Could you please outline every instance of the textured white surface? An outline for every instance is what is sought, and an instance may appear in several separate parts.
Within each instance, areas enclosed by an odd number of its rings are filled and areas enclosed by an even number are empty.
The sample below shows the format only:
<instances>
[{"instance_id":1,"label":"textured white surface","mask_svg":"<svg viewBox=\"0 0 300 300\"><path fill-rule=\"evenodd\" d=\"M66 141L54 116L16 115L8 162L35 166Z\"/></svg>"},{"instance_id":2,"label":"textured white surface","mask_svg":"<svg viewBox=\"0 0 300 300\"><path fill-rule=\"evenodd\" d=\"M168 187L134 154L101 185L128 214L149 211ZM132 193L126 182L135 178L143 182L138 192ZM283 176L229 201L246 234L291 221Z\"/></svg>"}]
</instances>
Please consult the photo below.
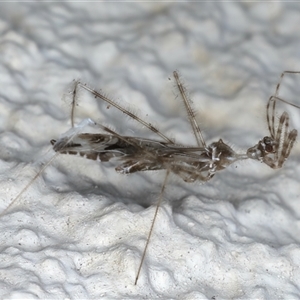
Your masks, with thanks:
<instances>
[{"instance_id":1,"label":"textured white surface","mask_svg":"<svg viewBox=\"0 0 300 300\"><path fill-rule=\"evenodd\" d=\"M300 260L299 145L297 143L283 169L274 171L255 161L240 162L218 174L207 184L186 184L172 176L165 195L167 200L160 211L138 285L133 285L144 244L155 209L154 204L163 180L163 172L136 174L127 177L115 173L114 167L62 154L0 219L0 296L7 299L28 298L62 298L145 299L155 298L174 299L300 299ZM60 100L72 79L79 78L97 88L102 88L121 103L127 101L133 110L139 109L165 133L174 136L179 143L194 144L182 105L178 105L167 78L175 68L181 71L192 97L208 143L222 138L237 150L244 151L268 133L265 118L265 106L283 70L300 70L300 4L264 3L179 3L112 3L2 3L0 11L0 83L1 168L0 203L2 212L53 153L48 142L70 128L68 106ZM112 126L121 133L148 137L153 135L124 116L102 106L93 106L82 92L76 121L89 117ZM288 87L285 99L299 103L299 77L293 81L287 80L282 85ZM289 110L292 128L300 129L299 111Z\"/></svg>"}]
</instances>

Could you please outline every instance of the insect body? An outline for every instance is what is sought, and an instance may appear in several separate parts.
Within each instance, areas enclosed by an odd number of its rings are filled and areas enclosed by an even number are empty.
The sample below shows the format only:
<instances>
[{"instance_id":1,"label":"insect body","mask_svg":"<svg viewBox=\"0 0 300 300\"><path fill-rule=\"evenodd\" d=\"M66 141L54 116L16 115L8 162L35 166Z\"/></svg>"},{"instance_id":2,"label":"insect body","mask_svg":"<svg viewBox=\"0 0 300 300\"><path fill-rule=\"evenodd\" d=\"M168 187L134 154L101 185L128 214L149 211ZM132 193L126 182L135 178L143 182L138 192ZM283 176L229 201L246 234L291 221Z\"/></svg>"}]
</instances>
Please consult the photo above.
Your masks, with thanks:
<instances>
[{"instance_id":1,"label":"insect body","mask_svg":"<svg viewBox=\"0 0 300 300\"><path fill-rule=\"evenodd\" d=\"M88 159L97 160L101 162L106 162L113 159L121 163L115 168L118 173L126 174L133 173L140 171L159 170L168 170L178 175L186 182L192 182L196 180L206 181L212 178L216 172L224 169L235 161L248 158L245 154L236 154L233 149L224 143L221 139L204 148L194 147L196 148L188 148L182 147L172 144L141 138L125 136L121 138L115 135L99 134L82 133L75 136L67 143L63 140L51 141L54 150L63 154L79 155Z\"/></svg>"}]
</instances>

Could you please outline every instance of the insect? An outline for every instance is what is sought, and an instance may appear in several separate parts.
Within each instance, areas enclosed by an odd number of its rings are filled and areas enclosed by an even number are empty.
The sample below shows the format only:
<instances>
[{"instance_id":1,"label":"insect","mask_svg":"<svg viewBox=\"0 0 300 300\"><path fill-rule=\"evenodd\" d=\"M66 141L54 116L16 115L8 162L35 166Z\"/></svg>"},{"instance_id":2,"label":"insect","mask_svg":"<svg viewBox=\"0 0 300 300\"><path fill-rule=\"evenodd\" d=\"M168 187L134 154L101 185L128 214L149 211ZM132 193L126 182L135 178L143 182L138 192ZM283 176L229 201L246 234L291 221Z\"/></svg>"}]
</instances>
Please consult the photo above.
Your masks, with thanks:
<instances>
[{"instance_id":1,"label":"insect","mask_svg":"<svg viewBox=\"0 0 300 300\"><path fill-rule=\"evenodd\" d=\"M176 174L186 182L203 181L208 181L218 172L226 168L235 162L251 158L262 162L273 168L280 168L289 155L297 135L295 128L289 132L289 116L285 111L281 116L276 129L275 116L276 101L280 101L299 108L298 106L290 103L278 97L281 80L286 73L300 73L287 71L282 74L274 95L269 100L267 106L267 119L270 136L265 137L244 153L237 153L221 139L207 146L199 126L196 120L191 101L177 71L173 73L178 94L186 109L196 142L196 146L190 147L179 145L152 125L122 107L99 92L76 80L72 93L72 103L71 120L72 128L56 140L50 140L56 154L52 158L25 187L10 204L2 214L6 212L28 188L32 183L59 154L79 155L85 158L101 162L115 161L116 165L115 169L118 173L127 174L143 171L158 170L165 170L165 175L158 198L154 215L143 252L134 283L137 284L158 213L170 173ZM85 119L76 126L74 124L74 118L78 89L82 89L92 94L95 98L106 102L108 108L113 107L140 123L158 136L157 140L139 137L125 136L119 134L113 130L90 119ZM93 127L100 132L95 133L83 132L89 127Z\"/></svg>"}]
</instances>

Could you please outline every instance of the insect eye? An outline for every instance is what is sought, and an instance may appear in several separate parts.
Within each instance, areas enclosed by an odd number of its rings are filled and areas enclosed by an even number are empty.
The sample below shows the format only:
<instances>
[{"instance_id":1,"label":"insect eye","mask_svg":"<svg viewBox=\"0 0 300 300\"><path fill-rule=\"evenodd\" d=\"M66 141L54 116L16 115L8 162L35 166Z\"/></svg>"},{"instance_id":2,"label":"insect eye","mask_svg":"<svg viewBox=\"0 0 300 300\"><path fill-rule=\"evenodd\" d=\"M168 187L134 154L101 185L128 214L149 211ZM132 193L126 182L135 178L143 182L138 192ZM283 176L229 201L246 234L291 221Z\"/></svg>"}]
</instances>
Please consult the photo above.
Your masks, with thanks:
<instances>
[{"instance_id":1,"label":"insect eye","mask_svg":"<svg viewBox=\"0 0 300 300\"><path fill-rule=\"evenodd\" d=\"M275 151L275 144L273 140L274 139L272 139L269 137L265 137L263 140L263 141L265 145L265 151L269 153L274 153Z\"/></svg>"},{"instance_id":2,"label":"insect eye","mask_svg":"<svg viewBox=\"0 0 300 300\"><path fill-rule=\"evenodd\" d=\"M267 145L268 145L272 144L272 139L269 137L264 137L263 142Z\"/></svg>"}]
</instances>

